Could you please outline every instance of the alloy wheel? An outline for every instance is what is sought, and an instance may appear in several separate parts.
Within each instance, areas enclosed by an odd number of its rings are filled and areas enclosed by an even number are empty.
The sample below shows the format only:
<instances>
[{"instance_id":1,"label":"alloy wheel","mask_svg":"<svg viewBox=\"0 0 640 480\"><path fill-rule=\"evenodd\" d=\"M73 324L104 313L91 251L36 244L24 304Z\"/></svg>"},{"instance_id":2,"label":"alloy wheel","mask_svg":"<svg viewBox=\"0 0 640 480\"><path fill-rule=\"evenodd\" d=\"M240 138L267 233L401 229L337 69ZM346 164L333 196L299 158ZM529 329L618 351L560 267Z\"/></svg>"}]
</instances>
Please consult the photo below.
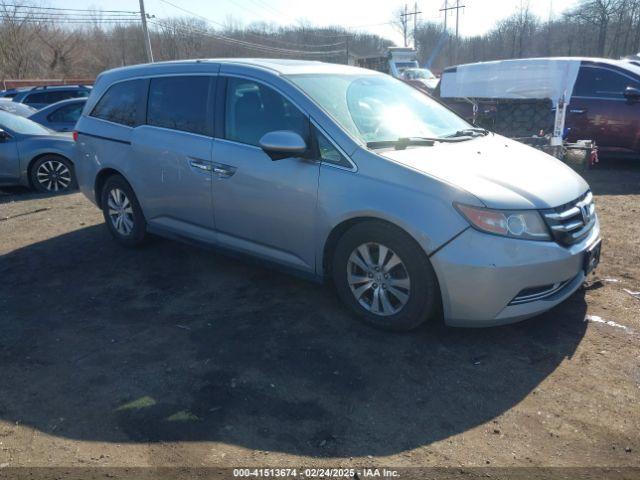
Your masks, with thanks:
<instances>
[{"instance_id":1,"label":"alloy wheel","mask_svg":"<svg viewBox=\"0 0 640 480\"><path fill-rule=\"evenodd\" d=\"M109 193L107 202L108 208L108 215L113 226L120 235L127 236L132 232L134 225L134 215L132 205L129 199L124 191L118 188L114 188Z\"/></svg>"},{"instance_id":2,"label":"alloy wheel","mask_svg":"<svg viewBox=\"0 0 640 480\"><path fill-rule=\"evenodd\" d=\"M408 272L401 258L389 248L379 243L371 242L360 245L354 249L348 259L347 270L347 280L352 293L360 305L368 311L376 315L387 316L398 313L409 301L411 284Z\"/></svg>"},{"instance_id":3,"label":"alloy wheel","mask_svg":"<svg viewBox=\"0 0 640 480\"><path fill-rule=\"evenodd\" d=\"M62 162L57 160L47 160L39 165L36 172L36 177L39 184L48 191L55 192L66 190L70 185L72 181L72 177L70 169Z\"/></svg>"}]
</instances>

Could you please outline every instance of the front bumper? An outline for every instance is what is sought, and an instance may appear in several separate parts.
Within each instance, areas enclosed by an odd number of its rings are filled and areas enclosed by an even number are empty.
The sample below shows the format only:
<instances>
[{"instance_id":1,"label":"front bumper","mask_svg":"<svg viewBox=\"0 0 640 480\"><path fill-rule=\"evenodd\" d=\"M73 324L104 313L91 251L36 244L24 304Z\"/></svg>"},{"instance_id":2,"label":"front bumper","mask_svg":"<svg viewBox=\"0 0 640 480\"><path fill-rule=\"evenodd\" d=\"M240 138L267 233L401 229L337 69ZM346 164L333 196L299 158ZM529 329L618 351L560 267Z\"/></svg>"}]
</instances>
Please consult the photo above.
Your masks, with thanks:
<instances>
[{"instance_id":1,"label":"front bumper","mask_svg":"<svg viewBox=\"0 0 640 480\"><path fill-rule=\"evenodd\" d=\"M539 314L562 302L578 289L585 280L583 269L584 253L600 239L600 228L597 219L594 227L582 241L566 248L554 242L542 242L513 239L487 234L469 228L436 253L430 257L440 285L445 323L452 326L480 327L513 323ZM566 282L562 288L545 298L515 305L508 305L524 289L559 283Z\"/></svg>"}]
</instances>

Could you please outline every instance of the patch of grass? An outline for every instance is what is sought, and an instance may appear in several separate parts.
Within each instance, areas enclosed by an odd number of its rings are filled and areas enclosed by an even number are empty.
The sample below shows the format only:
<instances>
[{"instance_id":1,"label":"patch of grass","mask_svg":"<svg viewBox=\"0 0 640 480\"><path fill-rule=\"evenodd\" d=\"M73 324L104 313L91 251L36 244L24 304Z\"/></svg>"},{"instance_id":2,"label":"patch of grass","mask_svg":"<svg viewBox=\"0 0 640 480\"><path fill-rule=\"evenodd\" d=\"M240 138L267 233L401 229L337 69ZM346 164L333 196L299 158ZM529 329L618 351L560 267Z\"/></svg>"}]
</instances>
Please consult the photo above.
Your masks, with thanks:
<instances>
[{"instance_id":1,"label":"patch of grass","mask_svg":"<svg viewBox=\"0 0 640 480\"><path fill-rule=\"evenodd\" d=\"M168 421L174 422L177 421L196 421L201 420L197 416L188 411L184 410L175 413L165 419Z\"/></svg>"},{"instance_id":2,"label":"patch of grass","mask_svg":"<svg viewBox=\"0 0 640 480\"><path fill-rule=\"evenodd\" d=\"M150 407L156 405L157 402L152 398L148 396L144 396L133 401L118 407L117 411L130 410L137 410Z\"/></svg>"}]
</instances>

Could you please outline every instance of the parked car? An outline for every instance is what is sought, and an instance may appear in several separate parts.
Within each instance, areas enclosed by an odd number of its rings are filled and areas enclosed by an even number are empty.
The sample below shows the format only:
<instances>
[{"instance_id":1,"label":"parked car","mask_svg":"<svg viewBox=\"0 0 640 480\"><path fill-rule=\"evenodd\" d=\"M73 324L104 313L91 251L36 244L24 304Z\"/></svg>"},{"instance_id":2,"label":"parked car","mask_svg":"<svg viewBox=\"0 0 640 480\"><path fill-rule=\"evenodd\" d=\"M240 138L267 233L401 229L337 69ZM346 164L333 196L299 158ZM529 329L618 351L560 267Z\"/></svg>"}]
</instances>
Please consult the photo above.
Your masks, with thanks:
<instances>
[{"instance_id":1,"label":"parked car","mask_svg":"<svg viewBox=\"0 0 640 480\"><path fill-rule=\"evenodd\" d=\"M75 146L71 136L54 132L26 118L0 110L0 186L21 185L30 187L42 192L61 192L74 188L76 184L72 154Z\"/></svg>"},{"instance_id":2,"label":"parked car","mask_svg":"<svg viewBox=\"0 0 640 480\"><path fill-rule=\"evenodd\" d=\"M37 109L42 108L53 103L72 98L84 98L88 97L91 91L91 87L83 85L62 85L58 86L38 86L25 90L21 90L12 97L12 101L29 105Z\"/></svg>"},{"instance_id":3,"label":"parked car","mask_svg":"<svg viewBox=\"0 0 640 480\"><path fill-rule=\"evenodd\" d=\"M402 71L400 78L407 83L412 86L427 93L432 93L439 83L439 79L427 68L409 68Z\"/></svg>"},{"instance_id":4,"label":"parked car","mask_svg":"<svg viewBox=\"0 0 640 480\"><path fill-rule=\"evenodd\" d=\"M187 239L256 256L317 279L332 278L342 299L362 318L388 329L411 329L442 311L447 324L475 326L509 323L541 313L571 296L598 262L601 232L588 184L560 161L539 151L472 126L445 107L397 79L365 69L301 60L227 60L172 62L115 69L100 75L76 127L76 167L81 191L102 210L110 235L127 247L141 244L150 232L178 239Z\"/></svg>"},{"instance_id":5,"label":"parked car","mask_svg":"<svg viewBox=\"0 0 640 480\"><path fill-rule=\"evenodd\" d=\"M465 116L471 115L471 107L469 103L453 97L480 98L480 112L484 107L482 99L499 97L506 98L530 98L530 95L544 96L543 81L537 82L539 91L531 91L527 84L537 84L528 65L544 63L549 66L545 71L563 73L561 80L566 86L562 93L569 94L564 98L568 103L564 125L568 143L580 140L594 140L601 156L620 156L638 158L640 154L640 66L628 61L592 58L542 58L509 60L463 65L446 69L435 95L440 95L443 101ZM500 74L508 65L521 65L520 74L513 68L508 77ZM554 65L568 66L567 70L553 69ZM482 91L477 95L462 95L471 91ZM528 91L524 92L519 88L526 83ZM552 98L556 105L558 99Z\"/></svg>"},{"instance_id":6,"label":"parked car","mask_svg":"<svg viewBox=\"0 0 640 480\"><path fill-rule=\"evenodd\" d=\"M0 91L0 98L5 98L10 99L17 95L20 92L29 90L34 87L19 87L15 88L11 88Z\"/></svg>"},{"instance_id":7,"label":"parked car","mask_svg":"<svg viewBox=\"0 0 640 480\"><path fill-rule=\"evenodd\" d=\"M86 97L79 99L75 99L63 100L50 105L36 111L29 116L30 119L52 130L63 132L72 131L81 114L83 108L86 102Z\"/></svg>"},{"instance_id":8,"label":"parked car","mask_svg":"<svg viewBox=\"0 0 640 480\"><path fill-rule=\"evenodd\" d=\"M6 111L20 116L27 117L38 111L36 109L27 105L13 102L9 99L4 98L0 98L0 110Z\"/></svg>"}]
</instances>

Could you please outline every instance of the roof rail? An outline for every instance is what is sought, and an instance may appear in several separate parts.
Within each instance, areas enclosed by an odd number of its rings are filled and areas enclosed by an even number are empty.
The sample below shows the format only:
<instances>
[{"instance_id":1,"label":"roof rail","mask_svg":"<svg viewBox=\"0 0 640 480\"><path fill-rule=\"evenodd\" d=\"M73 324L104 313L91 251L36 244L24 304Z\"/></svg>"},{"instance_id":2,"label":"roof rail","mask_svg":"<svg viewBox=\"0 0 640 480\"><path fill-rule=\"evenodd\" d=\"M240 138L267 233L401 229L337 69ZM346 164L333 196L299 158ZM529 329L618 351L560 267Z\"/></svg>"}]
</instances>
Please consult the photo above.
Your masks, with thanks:
<instances>
[{"instance_id":1,"label":"roof rail","mask_svg":"<svg viewBox=\"0 0 640 480\"><path fill-rule=\"evenodd\" d=\"M68 87L89 88L84 84L61 84L57 85L41 85L35 86L31 88L31 91L36 90L42 89L44 90L49 88L58 87L63 88Z\"/></svg>"}]
</instances>

